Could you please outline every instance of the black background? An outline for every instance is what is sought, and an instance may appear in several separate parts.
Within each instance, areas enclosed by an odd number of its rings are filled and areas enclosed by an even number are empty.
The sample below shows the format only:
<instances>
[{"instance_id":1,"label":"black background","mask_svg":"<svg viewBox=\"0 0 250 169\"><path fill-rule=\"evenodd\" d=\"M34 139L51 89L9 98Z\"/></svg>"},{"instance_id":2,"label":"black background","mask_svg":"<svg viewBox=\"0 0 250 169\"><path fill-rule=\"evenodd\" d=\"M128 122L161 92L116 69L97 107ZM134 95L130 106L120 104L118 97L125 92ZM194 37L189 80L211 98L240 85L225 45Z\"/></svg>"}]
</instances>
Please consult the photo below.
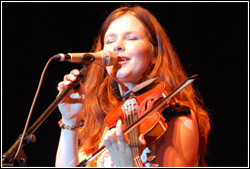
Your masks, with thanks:
<instances>
[{"instance_id":1,"label":"black background","mask_svg":"<svg viewBox=\"0 0 250 169\"><path fill-rule=\"evenodd\" d=\"M188 75L199 74L199 79L194 83L198 87L208 108L211 119L211 133L209 137L209 153L206 159L210 167L237 166L248 166L248 93L248 3L177 3L156 3L138 3L154 13L166 30L176 49ZM31 104L33 100L42 71L49 58L58 53L79 52L89 52L101 25L108 14L122 3L41 3L16 3L2 2L2 153L6 152L14 142L18 135L22 133ZM28 145L23 148L29 160L28 166L54 166L55 158L60 131L57 122L61 117L57 108L35 132L37 143ZM30 125L37 119L56 97L57 93L57 84L62 80L64 75L74 68L81 68L77 65L72 63L64 63L53 61L46 74L31 120Z\"/></svg>"}]
</instances>

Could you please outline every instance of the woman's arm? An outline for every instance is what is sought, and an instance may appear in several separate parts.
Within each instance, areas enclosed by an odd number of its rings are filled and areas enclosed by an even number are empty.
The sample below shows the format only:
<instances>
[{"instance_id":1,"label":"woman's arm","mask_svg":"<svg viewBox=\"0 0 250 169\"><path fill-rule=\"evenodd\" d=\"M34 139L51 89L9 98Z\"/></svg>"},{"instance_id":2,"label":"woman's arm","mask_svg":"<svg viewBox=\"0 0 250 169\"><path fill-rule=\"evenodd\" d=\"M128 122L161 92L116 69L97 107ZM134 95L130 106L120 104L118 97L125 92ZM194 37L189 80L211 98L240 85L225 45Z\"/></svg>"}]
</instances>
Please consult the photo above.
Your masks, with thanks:
<instances>
[{"instance_id":1,"label":"woman's arm","mask_svg":"<svg viewBox=\"0 0 250 169\"><path fill-rule=\"evenodd\" d=\"M75 166L79 163L78 154L78 137L79 129L69 130L65 129L61 129L61 133L59 143L57 152L56 157L56 162L55 166L58 167L70 167Z\"/></svg>"},{"instance_id":2,"label":"woman's arm","mask_svg":"<svg viewBox=\"0 0 250 169\"><path fill-rule=\"evenodd\" d=\"M61 129L61 131L58 148L56 158L56 164L55 162L56 167L60 167L75 166L77 165L79 161L78 154L78 144L79 128L78 128L70 130L71 129ZM58 106L59 109L62 115L62 121L65 125L69 126L78 125L81 120L82 116L81 112L83 108L84 102L84 87L82 83L78 83L80 84L80 88L76 91L72 90L62 101ZM61 92L69 85L74 81L76 80L76 75L77 77L80 73L79 71L75 69L75 70L71 71L71 73L64 76L64 80L58 84L58 88L59 92Z\"/></svg>"}]
</instances>

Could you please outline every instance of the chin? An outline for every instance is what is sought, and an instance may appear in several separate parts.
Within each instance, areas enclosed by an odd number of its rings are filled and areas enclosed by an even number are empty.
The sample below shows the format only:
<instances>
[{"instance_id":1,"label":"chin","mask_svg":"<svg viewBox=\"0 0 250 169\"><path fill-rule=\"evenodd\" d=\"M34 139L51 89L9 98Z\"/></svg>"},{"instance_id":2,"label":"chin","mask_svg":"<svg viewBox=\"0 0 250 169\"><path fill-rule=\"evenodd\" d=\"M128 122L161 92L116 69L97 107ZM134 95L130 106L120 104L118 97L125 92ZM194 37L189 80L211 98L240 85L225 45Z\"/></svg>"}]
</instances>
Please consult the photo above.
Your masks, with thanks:
<instances>
[{"instance_id":1,"label":"chin","mask_svg":"<svg viewBox=\"0 0 250 169\"><path fill-rule=\"evenodd\" d=\"M134 78L128 77L118 78L120 77L116 78L119 79L117 80L123 83L128 83L137 84L137 83L139 79L140 78Z\"/></svg>"}]
</instances>

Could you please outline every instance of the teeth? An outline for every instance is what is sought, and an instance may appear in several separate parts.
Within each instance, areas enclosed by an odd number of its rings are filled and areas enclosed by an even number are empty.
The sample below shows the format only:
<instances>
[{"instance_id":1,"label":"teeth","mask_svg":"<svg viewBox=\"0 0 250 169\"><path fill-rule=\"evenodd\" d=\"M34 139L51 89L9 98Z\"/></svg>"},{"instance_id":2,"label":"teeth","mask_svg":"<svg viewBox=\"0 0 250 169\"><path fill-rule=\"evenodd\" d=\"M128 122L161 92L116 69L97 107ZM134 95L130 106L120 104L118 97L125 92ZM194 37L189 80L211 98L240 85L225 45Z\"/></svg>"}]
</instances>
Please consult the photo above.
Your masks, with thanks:
<instances>
[{"instance_id":1,"label":"teeth","mask_svg":"<svg viewBox=\"0 0 250 169\"><path fill-rule=\"evenodd\" d=\"M123 58L122 57L122 61L127 61L129 59Z\"/></svg>"},{"instance_id":2,"label":"teeth","mask_svg":"<svg viewBox=\"0 0 250 169\"><path fill-rule=\"evenodd\" d=\"M130 59L122 57L118 57L118 61L128 61Z\"/></svg>"}]
</instances>

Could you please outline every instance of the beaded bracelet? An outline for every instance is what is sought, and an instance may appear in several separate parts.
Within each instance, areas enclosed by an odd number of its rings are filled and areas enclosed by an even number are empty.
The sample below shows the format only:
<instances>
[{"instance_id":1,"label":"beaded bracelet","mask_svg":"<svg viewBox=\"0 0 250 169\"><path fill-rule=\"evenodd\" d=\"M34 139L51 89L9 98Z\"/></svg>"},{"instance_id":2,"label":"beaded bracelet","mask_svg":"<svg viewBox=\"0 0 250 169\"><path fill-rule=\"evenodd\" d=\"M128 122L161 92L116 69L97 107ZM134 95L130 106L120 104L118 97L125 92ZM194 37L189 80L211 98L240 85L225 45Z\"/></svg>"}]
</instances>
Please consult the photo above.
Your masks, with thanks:
<instances>
[{"instance_id":1,"label":"beaded bracelet","mask_svg":"<svg viewBox=\"0 0 250 169\"><path fill-rule=\"evenodd\" d=\"M62 119L59 121L58 122L59 127L63 129L67 129L71 130L81 127L83 127L84 123L84 120L81 120L78 125L71 125L73 126L65 125L62 121Z\"/></svg>"}]
</instances>

